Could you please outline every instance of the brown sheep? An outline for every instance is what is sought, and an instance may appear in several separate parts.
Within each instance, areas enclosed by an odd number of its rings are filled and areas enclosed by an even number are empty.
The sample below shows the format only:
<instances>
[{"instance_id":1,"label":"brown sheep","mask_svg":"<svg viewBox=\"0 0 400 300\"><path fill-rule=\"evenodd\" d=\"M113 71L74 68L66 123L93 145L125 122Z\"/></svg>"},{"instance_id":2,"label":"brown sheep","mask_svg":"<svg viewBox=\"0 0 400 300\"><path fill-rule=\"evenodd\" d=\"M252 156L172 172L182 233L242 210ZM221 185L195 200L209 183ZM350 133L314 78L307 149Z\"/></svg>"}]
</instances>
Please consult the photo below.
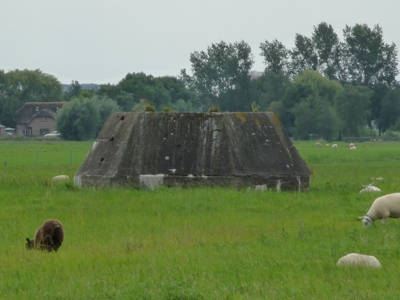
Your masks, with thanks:
<instances>
[{"instance_id":1,"label":"brown sheep","mask_svg":"<svg viewBox=\"0 0 400 300\"><path fill-rule=\"evenodd\" d=\"M38 249L50 252L54 250L55 252L62 245L64 238L64 230L63 226L60 221L54 219L50 219L45 221L39 228L36 233L35 238L32 240L27 239L26 249Z\"/></svg>"}]
</instances>

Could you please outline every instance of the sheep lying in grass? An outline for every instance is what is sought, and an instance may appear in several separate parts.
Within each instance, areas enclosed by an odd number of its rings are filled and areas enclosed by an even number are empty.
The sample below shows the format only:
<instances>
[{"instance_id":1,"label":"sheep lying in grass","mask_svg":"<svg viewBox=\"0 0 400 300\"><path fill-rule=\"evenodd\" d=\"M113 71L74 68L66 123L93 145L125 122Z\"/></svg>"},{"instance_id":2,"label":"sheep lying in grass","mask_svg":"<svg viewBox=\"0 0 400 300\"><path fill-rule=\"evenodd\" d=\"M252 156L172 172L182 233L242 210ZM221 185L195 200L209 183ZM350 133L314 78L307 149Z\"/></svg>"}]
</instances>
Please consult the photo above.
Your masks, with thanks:
<instances>
[{"instance_id":1,"label":"sheep lying in grass","mask_svg":"<svg viewBox=\"0 0 400 300\"><path fill-rule=\"evenodd\" d=\"M321 147L321 143L317 142L316 145L317 147Z\"/></svg>"},{"instance_id":2,"label":"sheep lying in grass","mask_svg":"<svg viewBox=\"0 0 400 300\"><path fill-rule=\"evenodd\" d=\"M400 218L400 193L392 193L376 198L365 216L359 217L362 221L365 226L374 224L374 221L380 219L383 226L386 224L386 218L390 217L391 218Z\"/></svg>"},{"instance_id":3,"label":"sheep lying in grass","mask_svg":"<svg viewBox=\"0 0 400 300\"><path fill-rule=\"evenodd\" d=\"M52 219L45 221L38 229L33 240L27 239L26 249L38 249L50 252L54 250L55 252L62 245L64 238L64 230L63 226L60 221Z\"/></svg>"},{"instance_id":4,"label":"sheep lying in grass","mask_svg":"<svg viewBox=\"0 0 400 300\"><path fill-rule=\"evenodd\" d=\"M54 182L57 182L66 180L70 180L69 176L67 175L59 175L52 178L53 183Z\"/></svg>"},{"instance_id":5,"label":"sheep lying in grass","mask_svg":"<svg viewBox=\"0 0 400 300\"><path fill-rule=\"evenodd\" d=\"M377 258L373 256L360 254L356 253L351 253L339 259L338 263L337 261L337 266L362 266L375 268L379 268L382 266L381 265Z\"/></svg>"},{"instance_id":6,"label":"sheep lying in grass","mask_svg":"<svg viewBox=\"0 0 400 300\"><path fill-rule=\"evenodd\" d=\"M351 147L349 148L355 147L354 143L350 143L349 147Z\"/></svg>"},{"instance_id":7,"label":"sheep lying in grass","mask_svg":"<svg viewBox=\"0 0 400 300\"><path fill-rule=\"evenodd\" d=\"M374 183L372 183L368 185L363 185L364 188L361 190L360 191L360 195L361 193L372 192L381 192L381 190L377 187L373 186Z\"/></svg>"}]
</instances>

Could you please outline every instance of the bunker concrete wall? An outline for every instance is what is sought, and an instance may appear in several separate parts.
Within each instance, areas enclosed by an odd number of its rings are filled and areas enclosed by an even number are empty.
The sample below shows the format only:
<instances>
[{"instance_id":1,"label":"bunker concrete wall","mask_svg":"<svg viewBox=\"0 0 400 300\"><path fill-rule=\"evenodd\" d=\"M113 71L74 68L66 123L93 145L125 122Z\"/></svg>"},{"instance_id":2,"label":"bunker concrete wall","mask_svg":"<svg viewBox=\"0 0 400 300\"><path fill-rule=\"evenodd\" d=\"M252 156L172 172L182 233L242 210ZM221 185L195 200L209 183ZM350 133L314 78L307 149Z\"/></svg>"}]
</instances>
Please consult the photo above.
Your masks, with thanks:
<instances>
[{"instance_id":1,"label":"bunker concrete wall","mask_svg":"<svg viewBox=\"0 0 400 300\"><path fill-rule=\"evenodd\" d=\"M264 112L254 113L174 113L137 112L113 113L107 121L74 179L76 185L85 186L105 186L122 185L153 188L159 184L174 186L210 185L242 187L260 185L266 185L270 188L304 190L309 188L311 172L286 134L277 117L272 113Z\"/></svg>"}]
</instances>

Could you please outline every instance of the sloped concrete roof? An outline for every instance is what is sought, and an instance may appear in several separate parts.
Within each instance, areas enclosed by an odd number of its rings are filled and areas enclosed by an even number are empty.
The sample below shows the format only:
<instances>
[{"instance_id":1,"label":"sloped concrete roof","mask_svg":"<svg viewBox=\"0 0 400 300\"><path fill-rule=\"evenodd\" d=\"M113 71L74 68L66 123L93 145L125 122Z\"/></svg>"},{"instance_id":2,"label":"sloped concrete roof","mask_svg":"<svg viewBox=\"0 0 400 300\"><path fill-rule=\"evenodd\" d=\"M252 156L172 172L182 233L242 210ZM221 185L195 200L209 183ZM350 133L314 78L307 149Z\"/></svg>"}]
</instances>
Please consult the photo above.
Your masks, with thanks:
<instances>
[{"instance_id":1,"label":"sloped concrete roof","mask_svg":"<svg viewBox=\"0 0 400 300\"><path fill-rule=\"evenodd\" d=\"M102 129L74 179L76 186L102 186L125 185L138 188L143 187L154 188L158 183L170 186L192 186L197 184L238 187L239 188L266 184L267 188L305 190L309 188L311 171L303 160L287 135L277 117L272 113L267 112L251 113L165 113L143 112L125 112L112 114Z\"/></svg>"}]
</instances>

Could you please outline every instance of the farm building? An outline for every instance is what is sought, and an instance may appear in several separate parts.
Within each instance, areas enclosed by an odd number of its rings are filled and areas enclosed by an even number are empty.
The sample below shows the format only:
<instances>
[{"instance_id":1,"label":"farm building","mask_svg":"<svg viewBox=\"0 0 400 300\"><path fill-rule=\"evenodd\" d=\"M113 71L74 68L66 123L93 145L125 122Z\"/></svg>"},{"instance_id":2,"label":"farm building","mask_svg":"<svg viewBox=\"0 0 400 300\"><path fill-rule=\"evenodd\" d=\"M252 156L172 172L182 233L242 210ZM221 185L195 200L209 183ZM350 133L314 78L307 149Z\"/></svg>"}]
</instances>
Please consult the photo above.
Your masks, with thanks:
<instances>
[{"instance_id":1,"label":"farm building","mask_svg":"<svg viewBox=\"0 0 400 300\"><path fill-rule=\"evenodd\" d=\"M16 135L35 136L42 136L52 131L56 130L56 123L55 119L59 109L62 108L65 102L26 102L16 113Z\"/></svg>"},{"instance_id":2,"label":"farm building","mask_svg":"<svg viewBox=\"0 0 400 300\"><path fill-rule=\"evenodd\" d=\"M310 170L285 132L278 118L272 113L267 112L247 113L188 113L123 112L112 114L102 129L82 165L75 175L74 180L76 186L105 186L124 185L137 188L153 188L158 185L191 187L196 185L223 186L242 188L264 185L269 189L304 191L310 187Z\"/></svg>"}]
</instances>

